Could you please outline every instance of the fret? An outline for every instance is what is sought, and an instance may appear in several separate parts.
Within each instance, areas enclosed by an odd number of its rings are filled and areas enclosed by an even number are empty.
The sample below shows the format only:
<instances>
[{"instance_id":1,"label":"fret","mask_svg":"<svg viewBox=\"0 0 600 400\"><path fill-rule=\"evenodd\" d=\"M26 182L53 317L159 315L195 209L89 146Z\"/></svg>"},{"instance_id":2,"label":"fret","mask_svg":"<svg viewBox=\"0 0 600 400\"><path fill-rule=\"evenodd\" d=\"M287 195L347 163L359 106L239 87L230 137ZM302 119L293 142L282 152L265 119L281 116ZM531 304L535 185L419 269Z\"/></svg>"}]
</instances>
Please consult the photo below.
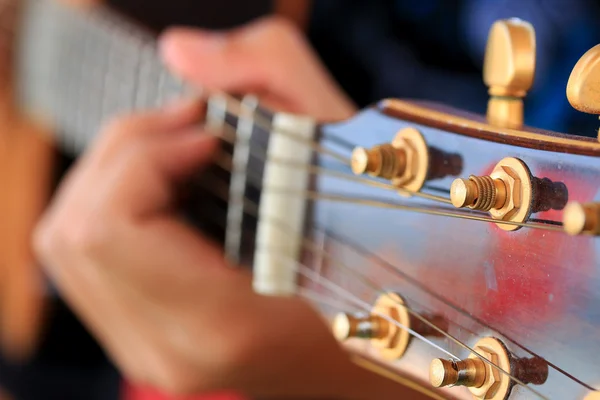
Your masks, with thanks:
<instances>
[{"instance_id":1,"label":"fret","mask_svg":"<svg viewBox=\"0 0 600 400\"><path fill-rule=\"evenodd\" d=\"M223 128L226 122L228 106L227 98L225 96L218 94L210 96L207 102L206 123L207 129L214 131L218 131Z\"/></svg>"},{"instance_id":2,"label":"fret","mask_svg":"<svg viewBox=\"0 0 600 400\"><path fill-rule=\"evenodd\" d=\"M146 109L162 105L174 97L193 90L168 72L156 51L154 38L143 30L107 11L77 11L65 8L49 0L27 0L27 10L20 37L20 65L18 78L24 109L42 112L58 126L57 136L60 147L75 156L85 149L108 118L136 109ZM290 220L293 230L301 232L306 199L261 192L262 182L267 181L283 188L306 188L309 174L268 162L261 156L251 156L251 148L268 151L269 156L310 163L312 151L281 135L269 132L273 121L275 130L282 128L307 138L312 137L314 130L313 121L286 114L273 115L259 108L257 98L247 97L242 101L240 117L230 112L227 96L216 94L207 98L206 129L217 131L227 126L237 127L233 143L224 143L221 150L232 157L232 172L212 165L206 174L219 181L208 183L210 190L198 188L203 180L194 181L184 213L195 226L211 228L218 239L225 242L227 254L232 261L256 265L255 286L260 293L290 294L295 288L293 268L279 268L276 258L255 250L259 237L281 247L291 256L297 256L299 241L279 229L244 212L244 198L260 204L261 215ZM224 185L228 192L226 201L217 199L213 192L216 184ZM254 124L259 116L266 126ZM216 211L208 212L204 205L211 205ZM252 171L253 182L249 182L247 171ZM246 232L257 232L257 236L247 237Z\"/></svg>"},{"instance_id":3,"label":"fret","mask_svg":"<svg viewBox=\"0 0 600 400\"><path fill-rule=\"evenodd\" d=\"M254 122L254 115L258 107L258 99L254 96L245 96L241 104L241 113L238 123L233 153L231 178L229 190L229 202L227 216L227 224L225 246L225 254L232 263L239 264L242 244L242 239L244 216L244 209L246 194L248 163L250 156L250 148L253 130L255 129Z\"/></svg>"},{"instance_id":4,"label":"fret","mask_svg":"<svg viewBox=\"0 0 600 400\"><path fill-rule=\"evenodd\" d=\"M139 64L139 70L137 80L137 92L135 95L135 109L145 109L154 105L153 103L157 96L157 91L158 87L148 84L150 82L158 82L160 72L157 67L158 63L158 58L154 49L154 48L149 45L145 45L140 51Z\"/></svg>"},{"instance_id":5,"label":"fret","mask_svg":"<svg viewBox=\"0 0 600 400\"><path fill-rule=\"evenodd\" d=\"M160 106L174 97L190 91L181 81L170 74L162 64L155 48L152 36L136 26L105 10L82 11L71 10L46 0L28 0L25 22L20 36L22 52L20 75L21 99L25 108L34 111L43 110L60 129L58 136L59 142L68 152L76 154L85 148L107 119L115 115L134 110Z\"/></svg>"}]
</instances>

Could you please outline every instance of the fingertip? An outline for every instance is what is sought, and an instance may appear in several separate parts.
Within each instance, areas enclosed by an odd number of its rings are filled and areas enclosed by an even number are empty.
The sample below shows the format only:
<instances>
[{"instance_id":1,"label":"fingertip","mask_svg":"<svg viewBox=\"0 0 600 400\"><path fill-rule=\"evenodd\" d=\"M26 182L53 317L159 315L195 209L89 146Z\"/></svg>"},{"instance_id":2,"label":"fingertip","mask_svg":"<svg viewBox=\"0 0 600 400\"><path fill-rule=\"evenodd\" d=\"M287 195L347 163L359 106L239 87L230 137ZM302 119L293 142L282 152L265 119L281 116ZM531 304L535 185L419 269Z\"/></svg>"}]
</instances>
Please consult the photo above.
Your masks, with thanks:
<instances>
[{"instance_id":1,"label":"fingertip","mask_svg":"<svg viewBox=\"0 0 600 400\"><path fill-rule=\"evenodd\" d=\"M165 167L169 175L180 178L184 178L195 173L198 168L211 162L218 148L218 139L213 135L211 135L202 130L192 130L172 143L172 148L164 149L163 155L167 157Z\"/></svg>"},{"instance_id":2,"label":"fingertip","mask_svg":"<svg viewBox=\"0 0 600 400\"><path fill-rule=\"evenodd\" d=\"M178 98L166 104L162 110L163 114L168 117L176 120L180 120L184 123L198 119L202 116L204 108L204 102L198 97L191 97L187 98Z\"/></svg>"},{"instance_id":3,"label":"fingertip","mask_svg":"<svg viewBox=\"0 0 600 400\"><path fill-rule=\"evenodd\" d=\"M225 35L219 32L209 31L193 28L176 27L166 30L159 40L159 52L164 61L177 73L187 75L204 62L206 62L206 55L221 50L225 45Z\"/></svg>"}]
</instances>

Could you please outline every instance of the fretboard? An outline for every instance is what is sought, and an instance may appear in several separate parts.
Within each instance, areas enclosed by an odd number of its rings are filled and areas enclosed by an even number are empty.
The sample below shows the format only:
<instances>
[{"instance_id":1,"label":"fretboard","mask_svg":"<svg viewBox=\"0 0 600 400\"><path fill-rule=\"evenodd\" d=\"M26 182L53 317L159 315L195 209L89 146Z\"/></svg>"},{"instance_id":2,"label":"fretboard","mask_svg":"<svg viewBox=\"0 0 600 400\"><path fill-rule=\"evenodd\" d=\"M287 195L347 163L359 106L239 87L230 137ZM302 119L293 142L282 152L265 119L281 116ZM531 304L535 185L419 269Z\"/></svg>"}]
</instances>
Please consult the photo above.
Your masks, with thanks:
<instances>
[{"instance_id":1,"label":"fretboard","mask_svg":"<svg viewBox=\"0 0 600 400\"><path fill-rule=\"evenodd\" d=\"M17 85L21 106L36 116L49 121L54 126L59 148L75 156L86 148L105 122L117 114L156 107L187 92L199 94L197 88L190 88L169 73L157 54L154 35L106 9L72 10L52 0L25 0L18 37ZM203 94L207 101L206 122L210 128L219 129L227 139L223 147L223 160L192 184L184 211L189 219L205 231L211 231L224 246L226 254L235 262L255 264L255 287L262 293L291 293L296 289L294 270L276 268L280 262L269 252L254 254L257 240L285 250L293 259L298 255L301 238L267 222L259 221L264 216L286 220L292 232L302 232L307 199L290 197L285 191L306 189L309 182L306 169L294 169L276 162L269 162L270 157L286 160L293 163L310 164L314 151L305 142L313 140L315 128L313 119L282 113L272 114L259 108L255 99L247 97L240 102L227 96ZM265 180L284 191L280 193L262 191ZM253 204L251 213L246 205L249 201Z\"/></svg>"},{"instance_id":2,"label":"fretboard","mask_svg":"<svg viewBox=\"0 0 600 400\"><path fill-rule=\"evenodd\" d=\"M159 106L174 98L192 90L168 72L157 54L154 36L135 24L107 10L96 8L90 11L69 9L54 1L40 0L27 0L22 14L23 18L18 34L19 44L17 71L19 93L22 106L37 116L50 120L55 127L59 143L66 151L78 153L86 146L106 120L119 114L138 109L146 109Z\"/></svg>"}]
</instances>

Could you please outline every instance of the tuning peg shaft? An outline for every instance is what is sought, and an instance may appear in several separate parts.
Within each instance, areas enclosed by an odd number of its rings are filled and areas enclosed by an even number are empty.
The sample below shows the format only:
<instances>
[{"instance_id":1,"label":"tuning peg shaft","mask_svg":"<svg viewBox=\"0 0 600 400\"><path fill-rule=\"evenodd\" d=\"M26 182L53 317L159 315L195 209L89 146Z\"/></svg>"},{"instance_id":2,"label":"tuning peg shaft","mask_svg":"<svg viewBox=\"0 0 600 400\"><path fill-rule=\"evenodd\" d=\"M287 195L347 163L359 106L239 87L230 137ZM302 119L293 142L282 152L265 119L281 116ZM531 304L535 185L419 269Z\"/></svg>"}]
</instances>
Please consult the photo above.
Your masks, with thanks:
<instances>
[{"instance_id":1,"label":"tuning peg shaft","mask_svg":"<svg viewBox=\"0 0 600 400\"><path fill-rule=\"evenodd\" d=\"M395 293L385 293L380 296L375 303L369 315L361 316L344 313L337 314L332 322L332 331L338 341L343 341L353 338L369 340L383 358L390 360L401 358L405 353L410 343L412 336L411 331L424 336L439 336L448 329L447 322L443 317L424 315L418 318L409 312L402 297ZM430 322L430 324L423 323L422 319ZM432 328L432 324L439 329Z\"/></svg>"}]
</instances>

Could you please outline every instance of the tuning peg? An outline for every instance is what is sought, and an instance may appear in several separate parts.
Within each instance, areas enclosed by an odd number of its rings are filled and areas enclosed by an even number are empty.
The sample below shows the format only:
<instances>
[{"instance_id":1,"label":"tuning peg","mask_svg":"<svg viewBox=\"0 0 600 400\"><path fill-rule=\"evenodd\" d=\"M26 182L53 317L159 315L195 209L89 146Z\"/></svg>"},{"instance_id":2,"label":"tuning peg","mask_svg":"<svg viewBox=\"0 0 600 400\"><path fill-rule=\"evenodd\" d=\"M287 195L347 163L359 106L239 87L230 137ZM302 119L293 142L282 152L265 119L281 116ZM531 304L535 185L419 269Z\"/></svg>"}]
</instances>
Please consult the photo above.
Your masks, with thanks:
<instances>
[{"instance_id":1,"label":"tuning peg","mask_svg":"<svg viewBox=\"0 0 600 400\"><path fill-rule=\"evenodd\" d=\"M600 115L600 45L596 45L585 53L576 64L572 71L567 84L567 88L566 92L569 103L577 110L585 113Z\"/></svg>"},{"instance_id":2,"label":"tuning peg","mask_svg":"<svg viewBox=\"0 0 600 400\"><path fill-rule=\"evenodd\" d=\"M357 338L369 340L373 346L377 349L382 357L389 360L393 360L403 357L410 343L412 336L410 330L424 336L438 336L442 333L423 323L421 319L416 317L409 312L402 297L395 293L386 293L379 296L368 316L361 316L344 313L337 314L332 322L332 331L338 341L343 341L353 338ZM421 316L445 333L447 329L447 322L442 316Z\"/></svg>"},{"instance_id":3,"label":"tuning peg","mask_svg":"<svg viewBox=\"0 0 600 400\"><path fill-rule=\"evenodd\" d=\"M519 229L520 225L504 224L500 221L506 221L522 223L526 222L531 214L552 209L560 210L565 207L568 197L568 188L561 182L553 182L547 178L533 177L528 167L522 160L511 157L503 158L495 167L490 175L478 176L471 176L467 179L455 179L451 186L450 195L452 204L458 208L468 208L481 211L488 211L494 219L499 220L498 226L504 230L510 231Z\"/></svg>"},{"instance_id":4,"label":"tuning peg","mask_svg":"<svg viewBox=\"0 0 600 400\"><path fill-rule=\"evenodd\" d=\"M570 202L565 208L563 214L563 228L568 234L575 235L583 234L600 235L600 203L586 203Z\"/></svg>"},{"instance_id":5,"label":"tuning peg","mask_svg":"<svg viewBox=\"0 0 600 400\"><path fill-rule=\"evenodd\" d=\"M523 99L533 83L535 71L535 56L536 51L535 32L530 23L514 18L495 22L492 26L489 33L484 62L483 74L485 83L489 88L490 99L488 103L487 118L489 123L498 127L517 128L521 127L523 123Z\"/></svg>"},{"instance_id":6,"label":"tuning peg","mask_svg":"<svg viewBox=\"0 0 600 400\"><path fill-rule=\"evenodd\" d=\"M509 376L513 376L523 383L541 385L547 380L549 370L548 365L543 359L535 357L530 359L514 357L501 340L491 337L486 337L481 339L475 344L474 349L477 354L471 353L467 359L457 361L440 359L434 359L430 365L430 382L434 387L457 386L467 386L476 399L506 399L509 395L513 384ZM499 369L505 371L500 373Z\"/></svg>"},{"instance_id":7,"label":"tuning peg","mask_svg":"<svg viewBox=\"0 0 600 400\"><path fill-rule=\"evenodd\" d=\"M390 180L394 186L414 192L418 192L427 180L439 179L449 175L458 175L462 170L462 157L457 154L446 153L434 147L429 147L420 131L412 127L408 127L399 131L391 142L378 145L371 148L356 147L353 151L351 161L351 167L354 174L365 174Z\"/></svg>"}]
</instances>

